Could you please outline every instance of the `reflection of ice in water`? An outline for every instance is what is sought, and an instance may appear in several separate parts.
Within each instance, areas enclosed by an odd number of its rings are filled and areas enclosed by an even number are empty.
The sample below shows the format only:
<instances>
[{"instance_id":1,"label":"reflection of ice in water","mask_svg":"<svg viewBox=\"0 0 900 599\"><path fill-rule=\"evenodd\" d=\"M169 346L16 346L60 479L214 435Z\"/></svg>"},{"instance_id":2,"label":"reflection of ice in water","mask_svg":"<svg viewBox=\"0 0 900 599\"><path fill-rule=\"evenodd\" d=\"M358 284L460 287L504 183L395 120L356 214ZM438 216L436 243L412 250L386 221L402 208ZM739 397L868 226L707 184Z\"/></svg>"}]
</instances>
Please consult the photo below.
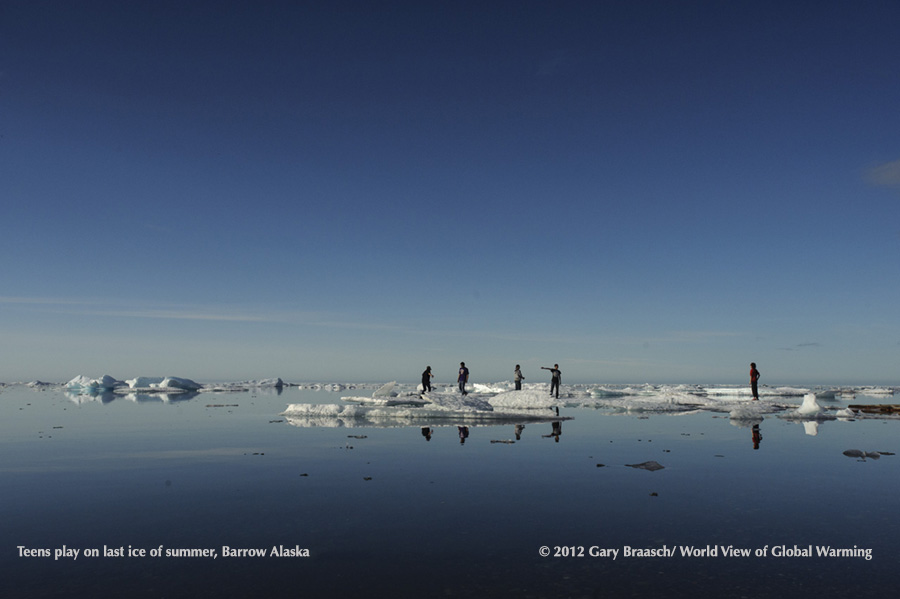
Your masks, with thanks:
<instances>
[{"instance_id":1,"label":"reflection of ice in water","mask_svg":"<svg viewBox=\"0 0 900 599\"><path fill-rule=\"evenodd\" d=\"M806 434L810 436L817 436L818 432L819 423L816 421L807 421L803 423L804 429Z\"/></svg>"}]
</instances>

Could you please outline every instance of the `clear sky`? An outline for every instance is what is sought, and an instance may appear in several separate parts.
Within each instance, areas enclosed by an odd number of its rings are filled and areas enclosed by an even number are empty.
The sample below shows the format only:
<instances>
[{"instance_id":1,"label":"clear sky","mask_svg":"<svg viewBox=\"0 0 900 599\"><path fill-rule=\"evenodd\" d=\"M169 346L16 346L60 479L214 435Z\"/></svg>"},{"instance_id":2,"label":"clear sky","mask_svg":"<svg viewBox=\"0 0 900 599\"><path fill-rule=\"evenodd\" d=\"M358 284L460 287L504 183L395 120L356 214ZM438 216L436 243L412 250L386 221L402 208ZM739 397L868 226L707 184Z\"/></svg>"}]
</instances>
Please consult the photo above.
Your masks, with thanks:
<instances>
[{"instance_id":1,"label":"clear sky","mask_svg":"<svg viewBox=\"0 0 900 599\"><path fill-rule=\"evenodd\" d=\"M538 367L560 363L564 381L744 383L752 360L768 384L900 384L900 2L889 0L791 2L777 1L365 2L5 1L0 9L0 381L67 380L75 376L182 376L205 382L280 376L291 381L413 381L430 364L438 382L451 383L461 359L471 368L473 383L508 380L519 362L528 381L550 380Z\"/></svg>"}]
</instances>

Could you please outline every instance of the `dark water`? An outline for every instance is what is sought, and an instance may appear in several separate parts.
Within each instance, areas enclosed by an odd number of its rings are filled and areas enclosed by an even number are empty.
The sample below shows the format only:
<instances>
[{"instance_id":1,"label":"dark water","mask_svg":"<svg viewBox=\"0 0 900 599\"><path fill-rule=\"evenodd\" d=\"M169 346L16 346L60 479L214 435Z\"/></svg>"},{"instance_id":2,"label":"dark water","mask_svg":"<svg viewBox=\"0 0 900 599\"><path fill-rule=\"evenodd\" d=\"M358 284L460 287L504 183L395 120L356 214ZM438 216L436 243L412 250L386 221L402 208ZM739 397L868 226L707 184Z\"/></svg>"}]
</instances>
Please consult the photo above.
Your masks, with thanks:
<instances>
[{"instance_id":1,"label":"dark water","mask_svg":"<svg viewBox=\"0 0 900 599\"><path fill-rule=\"evenodd\" d=\"M703 592L717 597L835 596L882 597L893 591L900 541L896 496L900 482L900 455L862 461L842 455L846 449L900 453L900 421L824 421L812 437L802 424L769 417L760 424L756 450L753 429L712 413L636 416L585 409L565 409L558 442L549 423L526 424L520 440L512 444L490 442L515 439L513 426L472 426L463 446L456 426L437 427L428 442L418 426L390 428L299 428L279 415L290 402L339 402L339 394L288 389L283 393L202 394L182 401L108 399L77 404L61 392L9 387L0 393L2 564L0 597L143 597L416 597L693 597ZM871 557L778 557L779 547L806 549L811 545L871 551ZM674 557L623 557L624 548L676 549ZM218 557L165 557L165 551L181 549L214 549ZM267 557L223 557L222 547L264 549ZM307 549L310 557L269 557L273 546ZM682 557L680 547L718 547L713 557ZM655 472L625 466L653 460L665 467ZM723 546L750 550L747 557L725 557ZM50 557L24 556L18 547L50 551ZM62 547L80 550L77 559L53 556ZM103 548L126 552L126 557L103 557ZM617 560L603 555L601 549L619 549Z\"/></svg>"}]
</instances>

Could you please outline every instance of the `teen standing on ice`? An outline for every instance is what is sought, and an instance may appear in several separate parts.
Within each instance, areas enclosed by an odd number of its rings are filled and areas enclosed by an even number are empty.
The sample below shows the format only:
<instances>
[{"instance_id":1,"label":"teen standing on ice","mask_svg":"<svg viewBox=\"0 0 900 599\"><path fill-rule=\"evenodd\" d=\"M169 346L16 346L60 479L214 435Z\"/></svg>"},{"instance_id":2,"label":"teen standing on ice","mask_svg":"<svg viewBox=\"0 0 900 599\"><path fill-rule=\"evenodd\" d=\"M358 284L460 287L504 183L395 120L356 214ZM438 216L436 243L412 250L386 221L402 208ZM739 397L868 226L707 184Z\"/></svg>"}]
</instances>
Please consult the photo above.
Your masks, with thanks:
<instances>
[{"instance_id":1,"label":"teen standing on ice","mask_svg":"<svg viewBox=\"0 0 900 599\"><path fill-rule=\"evenodd\" d=\"M750 382L753 400L758 400L758 379L760 378L760 374L756 367L755 362L750 364Z\"/></svg>"},{"instance_id":2,"label":"teen standing on ice","mask_svg":"<svg viewBox=\"0 0 900 599\"><path fill-rule=\"evenodd\" d=\"M422 374L422 381L423 393L432 391L431 383L431 379L433 376L430 365L426 369Z\"/></svg>"},{"instance_id":3,"label":"teen standing on ice","mask_svg":"<svg viewBox=\"0 0 900 599\"><path fill-rule=\"evenodd\" d=\"M515 390L522 390L522 381L524 378L520 369L520 365L516 364L515 369L514 377L515 383Z\"/></svg>"},{"instance_id":4,"label":"teen standing on ice","mask_svg":"<svg viewBox=\"0 0 900 599\"><path fill-rule=\"evenodd\" d=\"M545 367L540 367L543 369L550 370L552 375L551 382L550 395L553 396L554 394L554 388L555 390L555 398L558 399L559 397L559 388L561 380L561 372L559 369L559 365L555 364L553 368Z\"/></svg>"},{"instance_id":5,"label":"teen standing on ice","mask_svg":"<svg viewBox=\"0 0 900 599\"><path fill-rule=\"evenodd\" d=\"M466 367L464 362L460 362L460 366L458 379L459 389L462 395L467 395L467 391L465 390L465 386L468 380L469 376L469 371Z\"/></svg>"}]
</instances>

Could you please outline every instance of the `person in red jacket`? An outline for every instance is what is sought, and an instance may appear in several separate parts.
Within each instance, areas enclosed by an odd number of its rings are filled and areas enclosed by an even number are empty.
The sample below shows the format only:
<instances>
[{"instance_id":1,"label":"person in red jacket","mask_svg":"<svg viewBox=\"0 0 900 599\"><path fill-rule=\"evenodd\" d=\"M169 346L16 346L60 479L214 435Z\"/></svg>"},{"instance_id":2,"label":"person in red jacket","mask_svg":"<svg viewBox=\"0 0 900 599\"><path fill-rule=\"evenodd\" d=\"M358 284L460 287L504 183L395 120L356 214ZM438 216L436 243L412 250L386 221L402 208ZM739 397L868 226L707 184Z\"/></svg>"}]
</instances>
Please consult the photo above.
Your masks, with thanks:
<instances>
[{"instance_id":1,"label":"person in red jacket","mask_svg":"<svg viewBox=\"0 0 900 599\"><path fill-rule=\"evenodd\" d=\"M752 394L753 395L752 400L759 400L758 393L758 381L760 377L760 374L756 367L756 362L750 364L750 382Z\"/></svg>"}]
</instances>

